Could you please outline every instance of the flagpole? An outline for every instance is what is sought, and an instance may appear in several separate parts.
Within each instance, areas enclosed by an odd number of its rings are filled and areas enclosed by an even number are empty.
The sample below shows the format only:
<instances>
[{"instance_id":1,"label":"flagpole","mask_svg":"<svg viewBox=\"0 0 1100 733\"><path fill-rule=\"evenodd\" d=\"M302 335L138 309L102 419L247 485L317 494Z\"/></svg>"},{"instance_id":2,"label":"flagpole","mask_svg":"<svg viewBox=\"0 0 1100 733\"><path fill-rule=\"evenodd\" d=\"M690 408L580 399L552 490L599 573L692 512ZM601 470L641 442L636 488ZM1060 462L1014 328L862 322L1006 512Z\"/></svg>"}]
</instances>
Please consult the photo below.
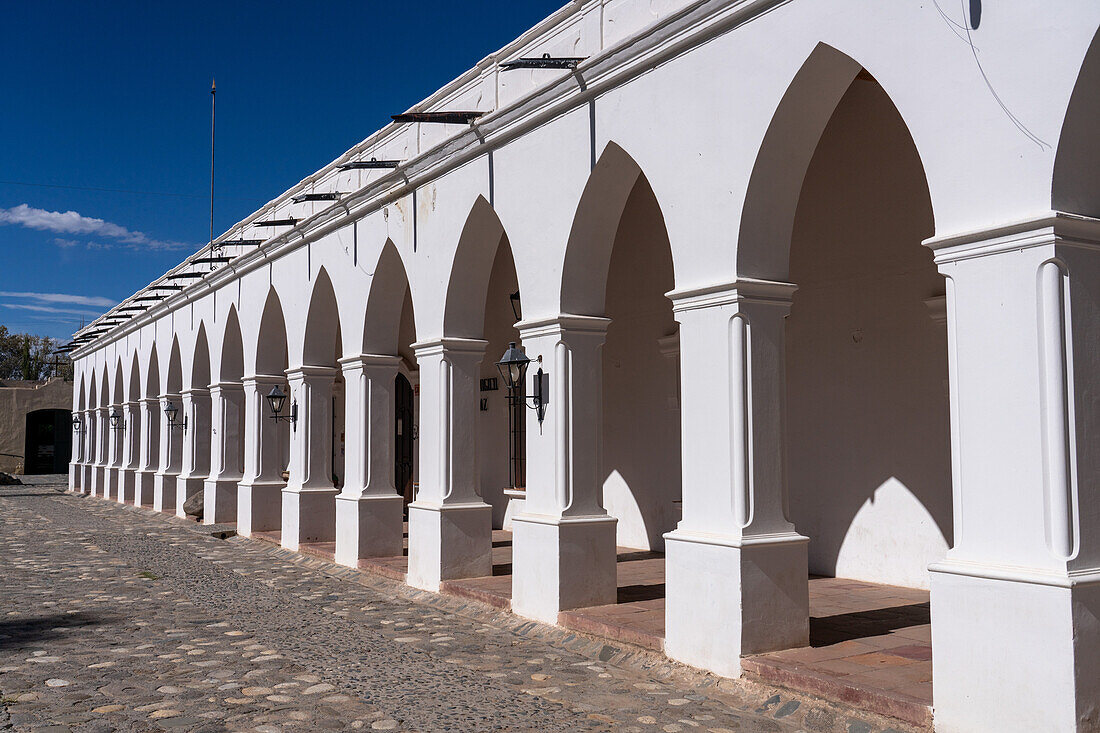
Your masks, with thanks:
<instances>
[{"instance_id":1,"label":"flagpole","mask_svg":"<svg viewBox=\"0 0 1100 733\"><path fill-rule=\"evenodd\" d=\"M214 80L212 80L211 93L212 104L211 127L211 154L210 177L210 233L209 246L213 249L214 229L214 155L216 100L216 85Z\"/></svg>"}]
</instances>

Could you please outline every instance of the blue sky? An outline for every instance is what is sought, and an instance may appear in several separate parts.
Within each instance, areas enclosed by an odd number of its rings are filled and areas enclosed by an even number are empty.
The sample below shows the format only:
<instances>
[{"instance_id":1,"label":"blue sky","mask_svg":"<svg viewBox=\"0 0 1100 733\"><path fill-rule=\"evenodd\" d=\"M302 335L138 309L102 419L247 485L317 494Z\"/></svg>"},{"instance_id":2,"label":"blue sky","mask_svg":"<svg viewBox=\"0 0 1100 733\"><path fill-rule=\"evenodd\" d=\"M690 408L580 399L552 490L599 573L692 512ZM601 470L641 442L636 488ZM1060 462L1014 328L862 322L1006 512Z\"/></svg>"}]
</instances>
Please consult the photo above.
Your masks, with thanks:
<instances>
[{"instance_id":1,"label":"blue sky","mask_svg":"<svg viewBox=\"0 0 1100 733\"><path fill-rule=\"evenodd\" d=\"M218 89L215 233L219 233L388 122L389 115L403 111L564 4L565 0L375 2L221 2L36 2L7 4L0 32L4 61L0 134L0 323L13 330L67 338L77 327L158 276L208 240L210 80L216 76Z\"/></svg>"}]
</instances>

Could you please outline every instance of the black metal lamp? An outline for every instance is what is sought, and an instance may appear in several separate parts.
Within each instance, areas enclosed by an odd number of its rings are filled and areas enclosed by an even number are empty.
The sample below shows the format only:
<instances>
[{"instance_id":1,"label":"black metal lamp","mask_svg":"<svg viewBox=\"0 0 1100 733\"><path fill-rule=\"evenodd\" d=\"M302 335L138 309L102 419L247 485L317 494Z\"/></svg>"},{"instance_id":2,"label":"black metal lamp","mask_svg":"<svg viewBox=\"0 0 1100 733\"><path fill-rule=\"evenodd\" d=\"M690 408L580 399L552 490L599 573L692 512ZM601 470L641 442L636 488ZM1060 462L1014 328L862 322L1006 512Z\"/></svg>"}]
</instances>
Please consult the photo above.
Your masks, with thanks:
<instances>
[{"instance_id":1,"label":"black metal lamp","mask_svg":"<svg viewBox=\"0 0 1100 733\"><path fill-rule=\"evenodd\" d=\"M546 380L546 375L540 365L535 375L532 395L520 397L522 387L526 373L531 361L522 350L518 348L515 342L510 342L509 347L497 364L499 370L509 389L509 395L512 400L522 399L526 405L526 399L531 399L533 403L531 407L536 410L539 422L543 422L545 414L545 407L548 402L548 390L544 388Z\"/></svg>"},{"instance_id":2,"label":"black metal lamp","mask_svg":"<svg viewBox=\"0 0 1100 733\"><path fill-rule=\"evenodd\" d=\"M285 405L287 397L277 385L267 394L267 399L272 412L271 418L276 422L283 421L290 422L296 431L297 411L297 405L296 401L292 403L289 416L284 417L280 415Z\"/></svg>"},{"instance_id":3,"label":"black metal lamp","mask_svg":"<svg viewBox=\"0 0 1100 733\"><path fill-rule=\"evenodd\" d=\"M175 422L178 414L178 409L174 402L168 401L165 406L164 411L168 419L168 425L169 429L183 429L186 433L187 423L187 419L185 415L182 423Z\"/></svg>"},{"instance_id":4,"label":"black metal lamp","mask_svg":"<svg viewBox=\"0 0 1100 733\"><path fill-rule=\"evenodd\" d=\"M125 428L125 423L123 416L117 408L110 413L109 419L112 430L117 430Z\"/></svg>"},{"instance_id":5,"label":"black metal lamp","mask_svg":"<svg viewBox=\"0 0 1100 733\"><path fill-rule=\"evenodd\" d=\"M508 296L516 321L522 320L521 312L520 291L518 290Z\"/></svg>"},{"instance_id":6,"label":"black metal lamp","mask_svg":"<svg viewBox=\"0 0 1100 733\"><path fill-rule=\"evenodd\" d=\"M83 422L81 416L78 414L73 414L72 419L73 430L78 433L83 432Z\"/></svg>"}]
</instances>

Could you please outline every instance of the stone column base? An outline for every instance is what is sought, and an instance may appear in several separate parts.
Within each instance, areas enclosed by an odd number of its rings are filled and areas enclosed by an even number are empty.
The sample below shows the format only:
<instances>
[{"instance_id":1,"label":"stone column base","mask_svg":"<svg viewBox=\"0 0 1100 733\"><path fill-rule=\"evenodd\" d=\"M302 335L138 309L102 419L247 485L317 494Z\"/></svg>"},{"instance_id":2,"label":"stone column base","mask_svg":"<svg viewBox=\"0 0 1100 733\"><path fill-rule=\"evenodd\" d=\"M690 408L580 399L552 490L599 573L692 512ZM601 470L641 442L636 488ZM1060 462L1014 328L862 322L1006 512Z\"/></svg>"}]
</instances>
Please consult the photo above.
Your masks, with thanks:
<instances>
[{"instance_id":1,"label":"stone column base","mask_svg":"<svg viewBox=\"0 0 1100 733\"><path fill-rule=\"evenodd\" d=\"M80 464L70 463L68 471L68 491L75 493L79 492L81 484L82 473Z\"/></svg>"},{"instance_id":2,"label":"stone column base","mask_svg":"<svg viewBox=\"0 0 1100 733\"><path fill-rule=\"evenodd\" d=\"M335 535L336 541L335 562L351 567L357 567L359 558L401 556L403 548L403 496L394 495L370 495L359 497L346 497L340 494L335 497Z\"/></svg>"},{"instance_id":3,"label":"stone column base","mask_svg":"<svg viewBox=\"0 0 1100 733\"><path fill-rule=\"evenodd\" d=\"M91 495L101 497L105 495L105 467L97 465L92 467Z\"/></svg>"},{"instance_id":4,"label":"stone column base","mask_svg":"<svg viewBox=\"0 0 1100 733\"><path fill-rule=\"evenodd\" d=\"M276 531L281 529L282 492L286 484L279 481L257 481L239 484L237 491L237 533L246 538L259 531Z\"/></svg>"},{"instance_id":5,"label":"stone column base","mask_svg":"<svg viewBox=\"0 0 1100 733\"><path fill-rule=\"evenodd\" d=\"M1000 568L948 560L931 566L931 613L933 624L933 688L935 730L940 733L986 730L1009 731L1091 731L1100 728L1100 588L1100 573L1074 578L1061 574L1030 573L1018 568Z\"/></svg>"},{"instance_id":6,"label":"stone column base","mask_svg":"<svg viewBox=\"0 0 1100 733\"><path fill-rule=\"evenodd\" d=\"M526 514L519 514L513 518L513 563L512 610L516 614L556 625L559 611L615 603L617 596L616 555L616 519L608 516L574 517L561 518Z\"/></svg>"},{"instance_id":7,"label":"stone column base","mask_svg":"<svg viewBox=\"0 0 1100 733\"><path fill-rule=\"evenodd\" d=\"M136 472L131 469L121 469L120 472L118 501L121 503L134 503L136 480Z\"/></svg>"},{"instance_id":8,"label":"stone column base","mask_svg":"<svg viewBox=\"0 0 1100 733\"><path fill-rule=\"evenodd\" d=\"M176 508L176 482L179 474L158 472L154 474L153 495L153 507L154 511L173 513Z\"/></svg>"},{"instance_id":9,"label":"stone column base","mask_svg":"<svg viewBox=\"0 0 1100 733\"><path fill-rule=\"evenodd\" d=\"M80 473L80 489L81 493L88 494L92 494L92 473L93 475L92 467L88 464L83 464L79 467Z\"/></svg>"},{"instance_id":10,"label":"stone column base","mask_svg":"<svg viewBox=\"0 0 1100 733\"><path fill-rule=\"evenodd\" d=\"M804 646L809 643L807 538L794 534L739 539L677 531L665 534L666 592L666 618L665 651L670 658L731 678L741 676L741 656Z\"/></svg>"},{"instance_id":11,"label":"stone column base","mask_svg":"<svg viewBox=\"0 0 1100 733\"><path fill-rule=\"evenodd\" d=\"M116 467L107 467L105 470L105 489L104 498L110 499L118 497L120 485L120 469Z\"/></svg>"},{"instance_id":12,"label":"stone column base","mask_svg":"<svg viewBox=\"0 0 1100 733\"><path fill-rule=\"evenodd\" d=\"M135 506L152 506L154 502L154 489L155 471L140 470L136 472L135 483L135 493L134 502Z\"/></svg>"},{"instance_id":13,"label":"stone column base","mask_svg":"<svg viewBox=\"0 0 1100 733\"><path fill-rule=\"evenodd\" d=\"M209 524L235 522L238 514L238 484L240 477L218 479L207 479L203 486L204 501L203 514L203 524Z\"/></svg>"},{"instance_id":14,"label":"stone column base","mask_svg":"<svg viewBox=\"0 0 1100 733\"><path fill-rule=\"evenodd\" d=\"M338 492L335 488L295 488L287 487L282 490L282 502L281 545L285 548L297 551L302 543L323 542L335 541L335 497Z\"/></svg>"},{"instance_id":15,"label":"stone column base","mask_svg":"<svg viewBox=\"0 0 1100 733\"><path fill-rule=\"evenodd\" d=\"M197 494L201 495L204 492L205 476L188 476L180 475L177 480L177 487L176 491L177 501L175 510L178 517L183 518L187 516L183 508L185 502L189 499Z\"/></svg>"},{"instance_id":16,"label":"stone column base","mask_svg":"<svg viewBox=\"0 0 1100 733\"><path fill-rule=\"evenodd\" d=\"M492 575L492 507L482 502L460 504L438 505L415 502L409 505L409 561L406 582L411 586L436 592L443 580Z\"/></svg>"}]
</instances>

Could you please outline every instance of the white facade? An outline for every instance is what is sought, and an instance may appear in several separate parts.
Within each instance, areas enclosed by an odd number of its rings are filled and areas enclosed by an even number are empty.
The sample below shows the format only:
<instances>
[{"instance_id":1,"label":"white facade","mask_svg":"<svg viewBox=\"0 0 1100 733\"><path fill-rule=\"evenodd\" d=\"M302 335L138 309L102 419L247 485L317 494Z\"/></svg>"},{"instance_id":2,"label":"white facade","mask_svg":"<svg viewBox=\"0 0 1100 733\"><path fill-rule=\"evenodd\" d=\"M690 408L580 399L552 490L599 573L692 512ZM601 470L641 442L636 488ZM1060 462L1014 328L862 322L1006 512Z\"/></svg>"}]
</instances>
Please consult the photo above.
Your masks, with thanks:
<instances>
[{"instance_id":1,"label":"white facade","mask_svg":"<svg viewBox=\"0 0 1100 733\"><path fill-rule=\"evenodd\" d=\"M1100 439L1100 40L1100 3L1010 0L941 14L934 4L864 0L577 0L415 108L485 112L473 125L391 124L234 227L218 241L262 239L263 245L226 245L213 254L235 257L217 270L189 260L168 274L199 272L157 301L129 300L78 335L76 409L84 418L71 474L74 488L181 513L186 497L203 491L207 521L236 521L240 534L280 530L283 546L335 540L338 562L401 554L404 475L419 485L409 510L409 584L435 590L443 580L489 574L492 527L514 529L513 611L554 624L559 610L614 602L616 544L666 552L666 653L727 677L740 675L740 656L807 643L807 572L932 589L935 726L941 730L1100 730ZM512 490L508 473L508 411L503 391L479 391L510 341L516 341L547 375L549 402L543 422L526 410L526 492ZM504 60L545 54L587 57L576 71L500 70ZM264 397L277 385L297 408L297 422L273 421ZM341 163L400 159L398 170L343 170ZM401 474L399 451L415 414L416 447ZM334 192L339 200L293 203L294 195ZM163 407L171 401L187 428L171 426ZM509 295L519 290L522 313L517 322ZM123 411L125 428L112 430L109 415Z\"/></svg>"}]
</instances>

